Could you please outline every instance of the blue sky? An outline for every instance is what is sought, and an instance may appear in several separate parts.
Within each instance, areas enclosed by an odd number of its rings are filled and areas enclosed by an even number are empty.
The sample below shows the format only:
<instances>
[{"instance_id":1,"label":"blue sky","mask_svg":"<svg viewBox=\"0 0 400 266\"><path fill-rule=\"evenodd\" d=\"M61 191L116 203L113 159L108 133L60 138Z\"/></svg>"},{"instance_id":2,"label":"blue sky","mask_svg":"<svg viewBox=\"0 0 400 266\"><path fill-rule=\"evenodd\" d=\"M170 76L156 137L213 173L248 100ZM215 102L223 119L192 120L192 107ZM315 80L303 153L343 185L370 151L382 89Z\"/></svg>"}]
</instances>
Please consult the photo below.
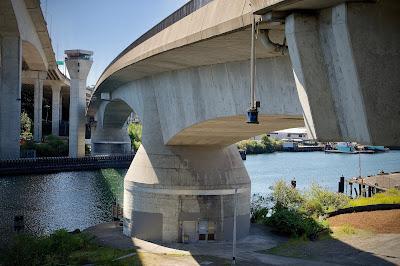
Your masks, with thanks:
<instances>
[{"instance_id":1,"label":"blue sky","mask_svg":"<svg viewBox=\"0 0 400 266\"><path fill-rule=\"evenodd\" d=\"M53 47L56 54L57 60L63 60L64 56L64 50L73 49L82 49L94 51L94 62L91 70L89 74L87 84L94 85L103 71L112 60L125 48L144 33L174 11L188 1L186 0L76 0L41 0L42 9L48 24L48 27L52 40Z\"/></svg>"}]
</instances>

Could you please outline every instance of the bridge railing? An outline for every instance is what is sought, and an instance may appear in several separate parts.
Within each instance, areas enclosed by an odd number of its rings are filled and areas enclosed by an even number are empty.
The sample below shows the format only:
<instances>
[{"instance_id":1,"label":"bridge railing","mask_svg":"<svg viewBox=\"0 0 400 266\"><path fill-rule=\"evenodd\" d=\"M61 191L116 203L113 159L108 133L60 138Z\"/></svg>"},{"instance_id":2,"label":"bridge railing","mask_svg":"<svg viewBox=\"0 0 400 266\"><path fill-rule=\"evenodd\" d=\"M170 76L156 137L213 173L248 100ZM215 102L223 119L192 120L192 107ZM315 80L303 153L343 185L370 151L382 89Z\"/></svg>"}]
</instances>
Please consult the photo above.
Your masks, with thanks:
<instances>
[{"instance_id":1,"label":"bridge railing","mask_svg":"<svg viewBox=\"0 0 400 266\"><path fill-rule=\"evenodd\" d=\"M109 65L106 69L114 63L126 53L135 47L139 45L173 24L196 11L214 0L191 0L173 13L157 24L148 31L142 35L131 44L118 55Z\"/></svg>"}]
</instances>

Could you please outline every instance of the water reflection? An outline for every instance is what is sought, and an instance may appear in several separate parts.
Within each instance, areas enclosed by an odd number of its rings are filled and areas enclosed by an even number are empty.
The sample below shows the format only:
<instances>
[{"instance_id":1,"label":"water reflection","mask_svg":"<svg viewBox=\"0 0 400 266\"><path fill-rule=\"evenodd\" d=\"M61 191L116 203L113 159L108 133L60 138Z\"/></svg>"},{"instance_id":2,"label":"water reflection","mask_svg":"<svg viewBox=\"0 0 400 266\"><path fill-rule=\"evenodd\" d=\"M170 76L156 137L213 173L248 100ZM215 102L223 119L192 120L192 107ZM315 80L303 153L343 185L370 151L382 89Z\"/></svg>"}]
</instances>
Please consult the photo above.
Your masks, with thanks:
<instances>
[{"instance_id":1,"label":"water reflection","mask_svg":"<svg viewBox=\"0 0 400 266\"><path fill-rule=\"evenodd\" d=\"M103 171L96 171L92 172L68 172L44 175L44 176L37 175L18 177L10 177L0 179L0 211L1 215L0 226L0 234L3 238L7 236L13 231L13 220L15 215L23 215L25 222L27 232L38 234L46 234L60 228L65 228L68 230L83 229L96 224L111 221L111 204L115 196L106 179ZM123 180L124 172L120 174L113 177Z\"/></svg>"}]
</instances>

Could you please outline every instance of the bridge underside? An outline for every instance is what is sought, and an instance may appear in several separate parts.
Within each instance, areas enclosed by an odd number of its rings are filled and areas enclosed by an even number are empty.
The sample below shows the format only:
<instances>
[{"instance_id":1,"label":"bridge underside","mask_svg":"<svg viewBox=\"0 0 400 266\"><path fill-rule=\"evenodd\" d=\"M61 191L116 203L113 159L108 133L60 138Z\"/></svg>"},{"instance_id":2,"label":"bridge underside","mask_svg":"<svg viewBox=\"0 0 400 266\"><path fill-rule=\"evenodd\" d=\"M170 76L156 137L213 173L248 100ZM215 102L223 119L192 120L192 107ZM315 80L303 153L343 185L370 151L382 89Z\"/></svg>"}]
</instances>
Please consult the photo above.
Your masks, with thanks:
<instances>
[{"instance_id":1,"label":"bridge underside","mask_svg":"<svg viewBox=\"0 0 400 266\"><path fill-rule=\"evenodd\" d=\"M184 129L168 141L167 145L209 145L226 146L236 142L277 130L288 128L300 127L304 126L304 120L302 116L276 115L267 115L261 114L259 117L259 124L246 124L247 116L243 115L215 118L217 119L208 120Z\"/></svg>"}]
</instances>

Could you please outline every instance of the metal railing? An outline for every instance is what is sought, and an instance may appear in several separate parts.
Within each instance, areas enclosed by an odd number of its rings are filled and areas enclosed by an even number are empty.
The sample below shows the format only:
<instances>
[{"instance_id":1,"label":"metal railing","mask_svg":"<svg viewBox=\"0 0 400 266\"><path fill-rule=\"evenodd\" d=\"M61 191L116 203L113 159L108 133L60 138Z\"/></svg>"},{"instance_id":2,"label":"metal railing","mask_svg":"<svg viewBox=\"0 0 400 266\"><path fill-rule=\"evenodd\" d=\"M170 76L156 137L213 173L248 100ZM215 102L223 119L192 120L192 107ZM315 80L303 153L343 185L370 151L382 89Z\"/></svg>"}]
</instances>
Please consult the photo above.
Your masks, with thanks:
<instances>
[{"instance_id":1,"label":"metal railing","mask_svg":"<svg viewBox=\"0 0 400 266\"><path fill-rule=\"evenodd\" d=\"M4 160L0 160L0 175L30 174L45 173L67 171L78 171L93 170L105 168L128 168L134 157L134 154L122 154L120 155L110 155L90 156L78 158L62 157L50 157Z\"/></svg>"}]
</instances>

